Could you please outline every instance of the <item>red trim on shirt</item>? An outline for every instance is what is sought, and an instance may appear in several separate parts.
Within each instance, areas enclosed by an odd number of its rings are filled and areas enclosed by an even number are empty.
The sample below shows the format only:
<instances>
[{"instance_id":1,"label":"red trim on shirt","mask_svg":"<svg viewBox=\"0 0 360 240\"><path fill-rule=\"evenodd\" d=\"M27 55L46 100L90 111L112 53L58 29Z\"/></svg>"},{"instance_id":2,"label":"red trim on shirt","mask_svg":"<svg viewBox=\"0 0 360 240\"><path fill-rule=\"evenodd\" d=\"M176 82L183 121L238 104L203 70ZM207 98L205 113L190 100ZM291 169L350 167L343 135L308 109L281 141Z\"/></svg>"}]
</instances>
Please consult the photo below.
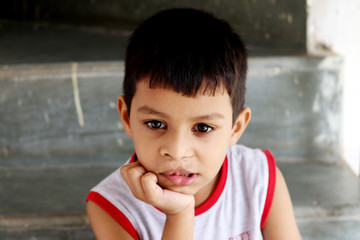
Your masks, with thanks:
<instances>
[{"instance_id":1,"label":"red trim on shirt","mask_svg":"<svg viewBox=\"0 0 360 240\"><path fill-rule=\"evenodd\" d=\"M91 191L88 196L87 195L86 201L92 201L102 208L120 224L135 240L138 240L139 238L137 235L136 231L131 223L123 213L118 209L110 202L101 195L99 193Z\"/></svg>"},{"instance_id":2,"label":"red trim on shirt","mask_svg":"<svg viewBox=\"0 0 360 240\"><path fill-rule=\"evenodd\" d=\"M262 230L264 226L271 208L274 195L275 186L276 182L276 164L275 159L270 150L263 150L263 153L266 155L268 163L269 175L269 180L268 184L267 195L263 212L261 220L261 228Z\"/></svg>"},{"instance_id":3,"label":"red trim on shirt","mask_svg":"<svg viewBox=\"0 0 360 240\"><path fill-rule=\"evenodd\" d=\"M220 178L218 183L214 191L211 195L203 204L196 208L195 209L195 216L199 215L203 213L209 209L216 203L224 189L227 177L228 165L228 160L226 156L220 171Z\"/></svg>"},{"instance_id":4,"label":"red trim on shirt","mask_svg":"<svg viewBox=\"0 0 360 240\"><path fill-rule=\"evenodd\" d=\"M134 153L131 158L129 162L129 163L133 163L132 162L136 161L137 158L136 153Z\"/></svg>"}]
</instances>

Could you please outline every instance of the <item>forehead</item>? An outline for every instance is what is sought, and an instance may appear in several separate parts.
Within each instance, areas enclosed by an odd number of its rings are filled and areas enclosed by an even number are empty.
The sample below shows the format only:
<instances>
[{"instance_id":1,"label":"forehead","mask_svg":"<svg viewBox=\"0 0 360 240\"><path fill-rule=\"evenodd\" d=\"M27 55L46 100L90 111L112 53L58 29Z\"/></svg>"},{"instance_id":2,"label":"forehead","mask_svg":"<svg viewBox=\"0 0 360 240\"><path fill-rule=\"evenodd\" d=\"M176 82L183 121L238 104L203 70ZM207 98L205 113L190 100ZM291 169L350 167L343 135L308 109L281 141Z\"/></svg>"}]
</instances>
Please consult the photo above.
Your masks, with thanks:
<instances>
[{"instance_id":1,"label":"forehead","mask_svg":"<svg viewBox=\"0 0 360 240\"><path fill-rule=\"evenodd\" d=\"M137 83L136 90L132 103L132 107L135 111L146 106L157 109L162 112L168 112L174 114L185 114L190 115L199 113L200 114L207 114L211 112L216 112L227 115L228 113L232 114L231 100L227 91L221 88L212 93L205 91L202 89L194 96L185 96L184 94L176 92L172 89L160 87L154 87L150 88L148 81L146 79Z\"/></svg>"}]
</instances>

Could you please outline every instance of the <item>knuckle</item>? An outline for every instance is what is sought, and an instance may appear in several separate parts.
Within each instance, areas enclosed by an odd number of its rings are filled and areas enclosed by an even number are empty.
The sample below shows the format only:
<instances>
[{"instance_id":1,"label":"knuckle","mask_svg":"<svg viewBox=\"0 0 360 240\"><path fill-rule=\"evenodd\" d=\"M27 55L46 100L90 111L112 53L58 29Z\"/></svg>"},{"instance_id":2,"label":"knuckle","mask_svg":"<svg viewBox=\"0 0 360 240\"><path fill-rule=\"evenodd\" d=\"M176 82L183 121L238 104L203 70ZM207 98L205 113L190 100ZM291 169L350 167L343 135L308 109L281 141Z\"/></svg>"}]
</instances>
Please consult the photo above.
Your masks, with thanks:
<instances>
[{"instance_id":1,"label":"knuckle","mask_svg":"<svg viewBox=\"0 0 360 240\"><path fill-rule=\"evenodd\" d=\"M144 174L141 179L142 184L147 186L151 185L152 182L156 183L157 182L157 178L155 174L150 172L148 172Z\"/></svg>"},{"instance_id":2,"label":"knuckle","mask_svg":"<svg viewBox=\"0 0 360 240\"><path fill-rule=\"evenodd\" d=\"M130 177L138 177L142 175L143 175L143 171L141 167L137 166L130 165L130 166L127 165L121 168L121 172L123 176L126 175Z\"/></svg>"},{"instance_id":3,"label":"knuckle","mask_svg":"<svg viewBox=\"0 0 360 240\"><path fill-rule=\"evenodd\" d=\"M120 168L120 173L124 176L125 175L127 170L127 166L124 166Z\"/></svg>"},{"instance_id":4,"label":"knuckle","mask_svg":"<svg viewBox=\"0 0 360 240\"><path fill-rule=\"evenodd\" d=\"M138 170L135 168L129 168L127 171L128 174L132 176L133 175L137 174Z\"/></svg>"}]
</instances>

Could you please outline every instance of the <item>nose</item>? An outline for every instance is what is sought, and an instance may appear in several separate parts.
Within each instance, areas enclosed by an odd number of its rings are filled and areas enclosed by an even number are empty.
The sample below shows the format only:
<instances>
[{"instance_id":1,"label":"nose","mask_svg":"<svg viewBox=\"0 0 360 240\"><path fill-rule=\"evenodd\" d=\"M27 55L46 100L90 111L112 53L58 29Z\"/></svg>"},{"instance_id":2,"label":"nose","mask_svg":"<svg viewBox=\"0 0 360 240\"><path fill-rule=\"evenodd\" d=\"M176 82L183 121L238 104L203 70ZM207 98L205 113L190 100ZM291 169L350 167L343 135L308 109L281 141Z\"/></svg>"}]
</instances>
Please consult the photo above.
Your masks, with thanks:
<instances>
[{"instance_id":1,"label":"nose","mask_svg":"<svg viewBox=\"0 0 360 240\"><path fill-rule=\"evenodd\" d=\"M191 158L193 156L192 143L190 134L185 131L173 130L169 130L166 134L163 139L162 146L161 144L160 152L161 156L175 160L183 160Z\"/></svg>"}]
</instances>

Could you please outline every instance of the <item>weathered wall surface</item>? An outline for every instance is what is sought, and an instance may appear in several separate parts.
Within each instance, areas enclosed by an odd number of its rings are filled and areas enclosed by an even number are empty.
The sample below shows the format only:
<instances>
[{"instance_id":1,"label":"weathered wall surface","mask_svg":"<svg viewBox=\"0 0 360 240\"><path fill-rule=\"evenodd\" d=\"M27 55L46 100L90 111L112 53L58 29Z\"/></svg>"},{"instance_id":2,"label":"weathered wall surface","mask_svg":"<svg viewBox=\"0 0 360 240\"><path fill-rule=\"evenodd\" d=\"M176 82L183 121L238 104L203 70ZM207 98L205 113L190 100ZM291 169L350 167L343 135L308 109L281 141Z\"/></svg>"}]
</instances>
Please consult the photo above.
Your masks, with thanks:
<instances>
[{"instance_id":1,"label":"weathered wall surface","mask_svg":"<svg viewBox=\"0 0 360 240\"><path fill-rule=\"evenodd\" d=\"M356 0L343 1L339 0L322 0L312 1L308 0L309 10L307 36L309 54L317 54L326 51L331 51L339 54L344 58L343 76L342 76L344 96L343 101L343 156L357 176L360 176L360 114L359 107L354 110L354 104L359 106L360 100L360 67L360 32L356 29L360 29L360 1Z\"/></svg>"},{"instance_id":2,"label":"weathered wall surface","mask_svg":"<svg viewBox=\"0 0 360 240\"><path fill-rule=\"evenodd\" d=\"M74 65L68 64L42 65L48 71L42 71L38 64L36 72L28 65L11 66L1 69L0 87L0 166L6 167L17 166L87 165L114 164L127 158L133 151L131 140L125 133L119 120L116 105L117 98L121 91L123 62L114 62L110 64L99 65L90 63L77 64L76 77L77 87L74 87ZM270 148L279 159L319 159L330 162L338 159L340 155L340 126L341 94L342 86L339 80L339 68L342 62L336 57L315 58L283 57L273 57L271 58L250 58L250 68L246 103L253 111L253 118L240 143L255 147ZM82 107L79 111L76 104L77 99ZM76 91L80 94L76 100Z\"/></svg>"},{"instance_id":3,"label":"weathered wall surface","mask_svg":"<svg viewBox=\"0 0 360 240\"><path fill-rule=\"evenodd\" d=\"M323 160L330 162L339 160L341 149L341 122L342 84L340 80L341 58L335 57L273 57L271 58L255 58L250 60L247 97L247 103L253 110L252 122L249 126L243 140L245 143L254 147L269 148L273 150L278 157L289 159L300 159Z\"/></svg>"}]
</instances>

